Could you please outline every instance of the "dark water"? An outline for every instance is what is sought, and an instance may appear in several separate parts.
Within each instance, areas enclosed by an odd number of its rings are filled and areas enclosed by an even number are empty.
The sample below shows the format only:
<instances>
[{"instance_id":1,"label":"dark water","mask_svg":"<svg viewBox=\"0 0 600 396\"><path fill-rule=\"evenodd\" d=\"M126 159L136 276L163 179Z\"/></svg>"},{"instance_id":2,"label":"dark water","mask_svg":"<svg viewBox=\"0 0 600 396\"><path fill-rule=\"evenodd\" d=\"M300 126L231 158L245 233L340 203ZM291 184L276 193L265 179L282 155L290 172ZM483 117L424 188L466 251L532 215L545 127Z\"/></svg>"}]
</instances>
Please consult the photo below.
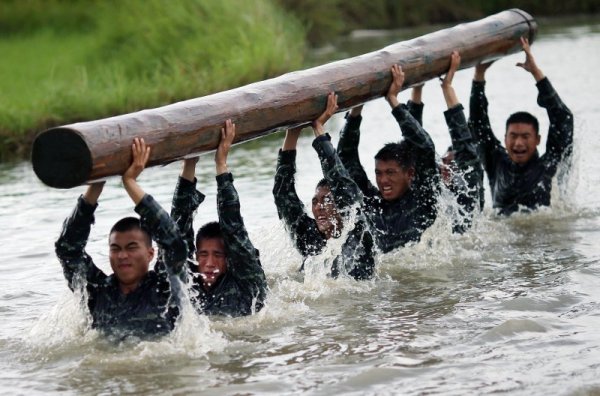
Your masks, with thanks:
<instances>
[{"instance_id":1,"label":"dark water","mask_svg":"<svg viewBox=\"0 0 600 396\"><path fill-rule=\"evenodd\" d=\"M176 332L162 341L113 345L86 328L84 315L63 279L61 268L53 253L53 243L83 188L62 191L46 188L35 178L28 163L0 166L0 239L3 243L0 272L0 394L98 394L121 393L150 394L339 394L484 394L504 391L513 394L600 394L600 354L600 172L598 128L600 124L599 80L596 73L600 68L600 25L585 25L544 34L533 48L537 61L575 115L575 159L566 192L554 189L552 209L498 220L487 207L470 232L462 236L451 235L449 220L441 216L420 244L379 258L376 280L368 282L329 279L320 271L309 272L303 282L295 272L301 261L278 220L271 194L276 158L283 134L235 147L229 158L242 203L242 210L252 238L260 251L271 289L267 308L253 317L234 319L207 319L188 312ZM499 137L507 114L522 109L537 114L544 132L548 127L546 115L535 103L537 93L531 75L513 66L524 57L517 54L496 63L487 74L492 123ZM109 180L103 194L88 249L98 265L109 272L106 241L109 228L118 218L132 213L132 205L117 179ZM385 102L380 99L365 106L360 156L372 179L373 156L382 144L401 136ZM441 153L450 141L442 114L444 104L439 82L433 81L424 86L425 124ZM321 172L308 132L299 142L297 190L307 204ZM142 186L168 207L180 164L146 170L140 180ZM214 168L211 156L203 156L198 166L199 186L208 196L197 215L197 225L216 218ZM459 98L467 103L472 70L460 71L454 80ZM340 115L327 125L336 142L343 120Z\"/></svg>"}]
</instances>

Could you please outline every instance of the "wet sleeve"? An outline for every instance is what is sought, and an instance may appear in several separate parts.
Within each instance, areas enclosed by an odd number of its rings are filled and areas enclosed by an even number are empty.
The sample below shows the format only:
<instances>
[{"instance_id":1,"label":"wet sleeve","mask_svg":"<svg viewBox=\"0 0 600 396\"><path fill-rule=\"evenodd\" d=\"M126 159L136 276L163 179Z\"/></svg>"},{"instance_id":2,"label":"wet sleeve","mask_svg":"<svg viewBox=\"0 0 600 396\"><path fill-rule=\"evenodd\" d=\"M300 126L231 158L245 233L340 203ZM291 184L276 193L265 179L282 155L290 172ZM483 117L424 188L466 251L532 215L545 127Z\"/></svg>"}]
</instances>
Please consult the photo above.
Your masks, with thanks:
<instances>
[{"instance_id":1,"label":"wet sleeve","mask_svg":"<svg viewBox=\"0 0 600 396\"><path fill-rule=\"evenodd\" d=\"M166 271L170 275L175 275L184 280L186 272L185 264L188 256L187 246L177 226L173 220L163 208L156 202L152 196L146 194L136 206L135 210L140 216L140 222L144 228L158 244L160 252L158 260L165 265L156 267L158 272Z\"/></svg>"},{"instance_id":2,"label":"wet sleeve","mask_svg":"<svg viewBox=\"0 0 600 396\"><path fill-rule=\"evenodd\" d=\"M247 285L251 284L262 290L266 290L266 281L264 272L259 259L259 251L253 246L246 229L240 211L239 197L233 183L233 177L231 173L224 173L216 177L218 189L217 200L219 223L223 237L227 256L228 269L234 277L242 281Z\"/></svg>"},{"instance_id":3,"label":"wet sleeve","mask_svg":"<svg viewBox=\"0 0 600 396\"><path fill-rule=\"evenodd\" d=\"M544 78L536 84L539 92L538 97L538 104L547 110L550 124L549 129L545 157L549 157L552 163L556 166L563 159L572 153L574 122L573 115L569 109L562 101L548 79Z\"/></svg>"},{"instance_id":4,"label":"wet sleeve","mask_svg":"<svg viewBox=\"0 0 600 396\"><path fill-rule=\"evenodd\" d=\"M85 281L91 284L97 284L106 279L106 275L94 265L92 258L84 251L90 234L91 226L95 222L94 215L97 205L90 205L80 195L73 213L64 221L61 234L55 244L55 252L62 266L64 275L71 291L84 285L81 282Z\"/></svg>"},{"instance_id":5,"label":"wet sleeve","mask_svg":"<svg viewBox=\"0 0 600 396\"><path fill-rule=\"evenodd\" d=\"M377 188L372 185L367 176L361 164L358 151L358 147L360 138L360 126L363 116L351 117L349 113L346 116L346 122L340 134L337 150L338 155L343 165L362 192L365 197L373 197L377 196L378 192Z\"/></svg>"},{"instance_id":6,"label":"wet sleeve","mask_svg":"<svg viewBox=\"0 0 600 396\"><path fill-rule=\"evenodd\" d=\"M455 162L459 173L453 182L458 202L461 207L462 217L465 219L459 224L454 226L454 232L463 232L471 226L473 212L479 203L480 196L483 186L483 172L478 157L476 148L464 114L463 105L459 104L443 112L448 126L451 138L453 150L455 154Z\"/></svg>"},{"instance_id":7,"label":"wet sleeve","mask_svg":"<svg viewBox=\"0 0 600 396\"><path fill-rule=\"evenodd\" d=\"M408 110L409 112L421 126L423 125L423 121L422 119L423 115L424 103L416 103L411 100L410 99L407 103Z\"/></svg>"},{"instance_id":8,"label":"wet sleeve","mask_svg":"<svg viewBox=\"0 0 600 396\"><path fill-rule=\"evenodd\" d=\"M478 148L480 160L485 170L489 175L495 173L496 159L496 153L499 151L504 151L500 142L495 136L492 130L488 114L488 102L485 93L485 82L477 81L473 81L470 98L470 112L469 127L472 133Z\"/></svg>"},{"instance_id":9,"label":"wet sleeve","mask_svg":"<svg viewBox=\"0 0 600 396\"><path fill-rule=\"evenodd\" d=\"M331 138L328 133L316 138L312 144L319 157L323 174L330 186L336 205L339 209L343 209L358 203L362 202L362 194L358 186L351 177L339 158L331 143Z\"/></svg>"},{"instance_id":10,"label":"wet sleeve","mask_svg":"<svg viewBox=\"0 0 600 396\"><path fill-rule=\"evenodd\" d=\"M436 215L436 203L440 188L439 181L439 169L436 160L435 146L430 136L409 112L406 105L401 104L392 110L392 113L399 125L404 138L410 145L414 151L415 159L415 175L412 185L417 194L417 198L419 201L419 207L425 212L429 213L427 223L432 222Z\"/></svg>"},{"instance_id":11,"label":"wet sleeve","mask_svg":"<svg viewBox=\"0 0 600 396\"><path fill-rule=\"evenodd\" d=\"M195 252L195 239L193 225L194 216L200 204L204 201L205 197L203 194L196 190L196 179L192 182L184 178L179 177L173 196L171 211L171 217L176 224L186 244L188 251L188 257L192 260Z\"/></svg>"}]
</instances>

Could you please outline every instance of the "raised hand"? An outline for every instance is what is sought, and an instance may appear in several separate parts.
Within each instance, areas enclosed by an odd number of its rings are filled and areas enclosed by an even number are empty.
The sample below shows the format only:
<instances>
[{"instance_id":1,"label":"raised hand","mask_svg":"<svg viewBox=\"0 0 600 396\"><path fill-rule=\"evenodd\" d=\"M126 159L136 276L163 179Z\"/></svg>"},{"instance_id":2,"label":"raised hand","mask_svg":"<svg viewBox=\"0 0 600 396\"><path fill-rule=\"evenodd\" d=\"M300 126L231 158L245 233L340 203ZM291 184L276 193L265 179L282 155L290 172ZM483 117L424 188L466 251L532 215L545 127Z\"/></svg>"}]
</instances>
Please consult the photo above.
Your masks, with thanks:
<instances>
[{"instance_id":1,"label":"raised hand","mask_svg":"<svg viewBox=\"0 0 600 396\"><path fill-rule=\"evenodd\" d=\"M123 185L135 204L137 205L142 199L145 194L144 192L137 183L137 178L143 170L148 162L151 150L150 146L147 146L143 138L134 138L132 149L132 163L122 176Z\"/></svg>"},{"instance_id":2,"label":"raised hand","mask_svg":"<svg viewBox=\"0 0 600 396\"><path fill-rule=\"evenodd\" d=\"M494 61L484 63L480 63L475 66L475 70L474 79L476 81L485 81L485 74L487 70L494 62Z\"/></svg>"},{"instance_id":3,"label":"raised hand","mask_svg":"<svg viewBox=\"0 0 600 396\"><path fill-rule=\"evenodd\" d=\"M123 180L127 179L131 179L136 180L138 176L142 173L149 159L150 154L151 150L150 146L147 146L143 138L134 138L132 146L132 163L122 176Z\"/></svg>"},{"instance_id":4,"label":"raised hand","mask_svg":"<svg viewBox=\"0 0 600 396\"><path fill-rule=\"evenodd\" d=\"M524 53L525 51L526 57L525 62L520 62L515 65L521 67L532 74L536 81L539 81L544 78L544 75L537 65L535 59L533 55L527 38L521 36L521 42Z\"/></svg>"},{"instance_id":5,"label":"raised hand","mask_svg":"<svg viewBox=\"0 0 600 396\"><path fill-rule=\"evenodd\" d=\"M297 127L291 128L286 131L284 142L282 146L282 151L288 151L295 150L297 145L298 140L301 132L304 128L304 126L299 126Z\"/></svg>"},{"instance_id":6,"label":"raised hand","mask_svg":"<svg viewBox=\"0 0 600 396\"><path fill-rule=\"evenodd\" d=\"M386 99L392 108L398 107L399 103L397 96L401 90L404 83L405 75L400 65L396 64L391 67L392 78L392 82L390 86L386 95Z\"/></svg>"},{"instance_id":7,"label":"raised hand","mask_svg":"<svg viewBox=\"0 0 600 396\"><path fill-rule=\"evenodd\" d=\"M228 172L227 163L227 157L232 144L235 137L235 125L230 119L226 120L224 128L221 128L221 135L219 144L215 154L215 161L216 165L217 175Z\"/></svg>"},{"instance_id":8,"label":"raised hand","mask_svg":"<svg viewBox=\"0 0 600 396\"><path fill-rule=\"evenodd\" d=\"M442 84L441 84L443 89L452 86L454 76L460 65L461 59L459 52L455 50L451 53L450 66L448 71L446 75L442 80Z\"/></svg>"},{"instance_id":9,"label":"raised hand","mask_svg":"<svg viewBox=\"0 0 600 396\"><path fill-rule=\"evenodd\" d=\"M337 101L338 97L334 92L330 92L327 98L327 103L325 111L315 120L311 123L315 134L315 136L321 136L324 132L324 125L338 109Z\"/></svg>"}]
</instances>

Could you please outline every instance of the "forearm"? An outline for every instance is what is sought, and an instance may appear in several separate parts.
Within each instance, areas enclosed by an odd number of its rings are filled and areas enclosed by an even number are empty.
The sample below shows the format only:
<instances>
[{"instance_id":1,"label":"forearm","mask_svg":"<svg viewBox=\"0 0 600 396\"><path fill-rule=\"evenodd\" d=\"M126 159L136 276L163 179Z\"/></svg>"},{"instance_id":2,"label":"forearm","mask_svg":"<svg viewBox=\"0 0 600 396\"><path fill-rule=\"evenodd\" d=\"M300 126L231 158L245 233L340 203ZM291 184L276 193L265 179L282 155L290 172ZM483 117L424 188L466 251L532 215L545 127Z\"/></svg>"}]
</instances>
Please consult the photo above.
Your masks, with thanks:
<instances>
[{"instance_id":1,"label":"forearm","mask_svg":"<svg viewBox=\"0 0 600 396\"><path fill-rule=\"evenodd\" d=\"M138 204L136 205L135 210L140 216L140 221L145 229L149 232L151 236L158 244L164 256L163 260L167 267L174 273L179 273L183 270L185 262L188 256L187 247L179 230L174 221L152 196L145 194Z\"/></svg>"},{"instance_id":2,"label":"forearm","mask_svg":"<svg viewBox=\"0 0 600 396\"><path fill-rule=\"evenodd\" d=\"M460 103L459 102L454 89L452 86L445 86L443 85L442 87L444 98L446 102L448 109L453 108L453 107L458 105Z\"/></svg>"},{"instance_id":3,"label":"forearm","mask_svg":"<svg viewBox=\"0 0 600 396\"><path fill-rule=\"evenodd\" d=\"M275 177L273 192L274 199L279 216L289 228L294 224L304 212L304 206L297 195L295 187L295 164L296 150L289 151L279 151L278 162Z\"/></svg>"},{"instance_id":4,"label":"forearm","mask_svg":"<svg viewBox=\"0 0 600 396\"><path fill-rule=\"evenodd\" d=\"M478 160L477 149L473 138L464 114L464 110L463 105L459 104L444 112L444 114L449 131L455 156L455 160L458 165L461 166L461 164L469 161Z\"/></svg>"},{"instance_id":5,"label":"forearm","mask_svg":"<svg viewBox=\"0 0 600 396\"><path fill-rule=\"evenodd\" d=\"M205 197L203 194L196 190L196 180L190 181L184 177L180 177L176 186L173 197L171 211L171 217L176 224L188 247L188 256L192 257L195 252L194 234L193 225L194 214L199 206L203 201Z\"/></svg>"},{"instance_id":6,"label":"forearm","mask_svg":"<svg viewBox=\"0 0 600 396\"><path fill-rule=\"evenodd\" d=\"M330 186L335 202L340 209L351 205L361 200L362 195L357 185L352 179L336 153L331 143L331 139L329 135L323 135L313 140L313 147L316 151L319 157L323 173Z\"/></svg>"},{"instance_id":7,"label":"forearm","mask_svg":"<svg viewBox=\"0 0 600 396\"><path fill-rule=\"evenodd\" d=\"M134 178L127 178L123 177L123 184L125 189L136 206L141 202L144 197L145 193Z\"/></svg>"},{"instance_id":8,"label":"forearm","mask_svg":"<svg viewBox=\"0 0 600 396\"><path fill-rule=\"evenodd\" d=\"M429 135L410 113L406 105L401 104L393 109L392 113L398 123L402 133L403 137L418 149L422 151L431 152L435 152L435 147Z\"/></svg>"}]
</instances>

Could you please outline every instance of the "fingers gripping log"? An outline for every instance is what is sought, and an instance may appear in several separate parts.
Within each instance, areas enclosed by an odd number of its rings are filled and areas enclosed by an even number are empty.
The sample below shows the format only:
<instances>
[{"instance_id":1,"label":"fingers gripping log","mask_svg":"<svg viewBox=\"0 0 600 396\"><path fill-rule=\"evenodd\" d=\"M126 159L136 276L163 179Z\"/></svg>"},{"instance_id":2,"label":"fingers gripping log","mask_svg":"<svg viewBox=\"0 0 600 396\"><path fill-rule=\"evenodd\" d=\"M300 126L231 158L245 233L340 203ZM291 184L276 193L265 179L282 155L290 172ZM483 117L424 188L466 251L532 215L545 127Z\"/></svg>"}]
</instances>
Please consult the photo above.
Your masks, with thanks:
<instances>
[{"instance_id":1,"label":"fingers gripping log","mask_svg":"<svg viewBox=\"0 0 600 396\"><path fill-rule=\"evenodd\" d=\"M328 92L337 92L340 111L384 95L391 81L390 67L398 62L406 73L404 88L426 81L448 71L451 51L458 50L461 56L461 68L471 67L480 62L493 60L521 50L520 37L528 37L532 43L537 30L537 24L529 14L517 9L512 9L472 22L459 25L386 47L378 51L300 71L226 91L161 107L94 121L78 123L50 129L37 136L32 148L32 162L35 173L47 185L58 188L72 188L88 181L124 173L131 161L131 145L134 137L143 137L153 149L148 166L163 164L188 156L212 150L218 146L220 130L227 118L236 122L236 143L272 133L280 128L301 125L315 119L325 108Z\"/></svg>"}]
</instances>

